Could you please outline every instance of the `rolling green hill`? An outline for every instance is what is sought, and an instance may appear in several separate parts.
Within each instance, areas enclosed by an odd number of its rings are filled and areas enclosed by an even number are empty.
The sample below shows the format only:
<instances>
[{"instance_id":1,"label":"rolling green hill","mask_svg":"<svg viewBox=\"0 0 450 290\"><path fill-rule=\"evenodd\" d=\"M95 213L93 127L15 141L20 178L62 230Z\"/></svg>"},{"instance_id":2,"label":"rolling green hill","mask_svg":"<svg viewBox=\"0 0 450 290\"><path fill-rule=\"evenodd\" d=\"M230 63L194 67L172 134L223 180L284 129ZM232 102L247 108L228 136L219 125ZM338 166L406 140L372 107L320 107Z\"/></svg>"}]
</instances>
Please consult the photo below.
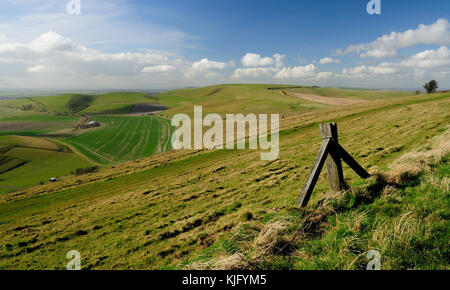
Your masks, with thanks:
<instances>
[{"instance_id":1,"label":"rolling green hill","mask_svg":"<svg viewBox=\"0 0 450 290\"><path fill-rule=\"evenodd\" d=\"M220 113L224 115L228 113L241 113L245 114L252 113L286 113L284 114L312 111L310 110L325 108L324 105L306 101L282 94L280 91L268 90L272 85L221 85L202 88L176 90L158 95L161 104L168 106L169 110L162 112L161 115L167 117L171 117L176 114L180 113L193 114L193 105L202 105L204 113Z\"/></svg>"},{"instance_id":2,"label":"rolling green hill","mask_svg":"<svg viewBox=\"0 0 450 290\"><path fill-rule=\"evenodd\" d=\"M14 269L35 268L64 269L67 262L66 252L75 249L81 253L84 269L327 269L361 269L367 264L365 253L372 249L379 250L383 258L382 269L448 269L449 206L448 171L450 93L401 97L378 97L373 101L338 107L319 105L256 86L219 87L176 91L158 96L161 103L171 107L164 115L191 111L192 104L203 104L206 112L271 112L271 106L286 114L281 123L279 160L261 162L258 150L172 151L127 163L115 165L96 172L28 189L20 193L0 195L0 232L3 238L0 244L0 268ZM352 189L341 194L330 194L325 173L321 176L309 206L305 209L296 208L295 202L320 146L319 122L338 122L341 143L362 165L375 174L370 180L362 180L345 166L344 173ZM105 135L91 138L89 142L98 138L100 142L89 146L98 149L106 139L115 137L105 131ZM112 157L124 147L118 143L113 143ZM127 140L140 139L121 133ZM85 134L98 134L95 129Z\"/></svg>"},{"instance_id":3,"label":"rolling green hill","mask_svg":"<svg viewBox=\"0 0 450 290\"><path fill-rule=\"evenodd\" d=\"M412 95L410 92L395 92L364 90L351 90L332 88L320 88L306 87L291 89L292 86L268 85L219 85L208 87L176 90L158 95L161 104L168 106L169 110L160 113L161 116L170 117L178 113L183 113L192 114L194 105L202 105L205 114L218 112L222 114L239 112L244 114L253 113L277 113L287 115L291 115L314 110L328 108L331 106L294 97L284 92L305 92L321 96L373 100L383 98L389 98ZM271 88L283 88L284 86L286 89L271 90Z\"/></svg>"},{"instance_id":4,"label":"rolling green hill","mask_svg":"<svg viewBox=\"0 0 450 290\"><path fill-rule=\"evenodd\" d=\"M56 114L120 114L129 112L133 108L135 104L144 103L158 103L158 98L141 93L133 93L121 92L119 93L111 93L99 95L91 95L69 94L42 97L26 98L10 100L0 100L0 107L25 111L46 112Z\"/></svg>"},{"instance_id":5,"label":"rolling green hill","mask_svg":"<svg viewBox=\"0 0 450 290\"><path fill-rule=\"evenodd\" d=\"M292 92L290 91L327 97L344 98L358 99L371 100L389 98L399 97L404 96L411 95L411 92L403 91L394 91L374 90L352 89L333 88L319 87L303 87L299 88L288 89L285 91Z\"/></svg>"}]
</instances>

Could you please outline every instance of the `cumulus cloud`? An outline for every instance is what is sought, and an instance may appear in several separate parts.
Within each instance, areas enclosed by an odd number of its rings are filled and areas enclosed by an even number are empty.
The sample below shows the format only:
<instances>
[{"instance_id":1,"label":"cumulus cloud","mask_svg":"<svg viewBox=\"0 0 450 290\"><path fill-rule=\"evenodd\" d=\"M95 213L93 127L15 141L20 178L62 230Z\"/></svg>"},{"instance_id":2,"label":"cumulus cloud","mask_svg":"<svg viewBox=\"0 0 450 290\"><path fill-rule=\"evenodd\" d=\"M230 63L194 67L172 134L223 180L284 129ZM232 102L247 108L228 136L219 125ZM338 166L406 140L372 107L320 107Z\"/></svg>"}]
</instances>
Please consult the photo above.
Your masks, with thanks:
<instances>
[{"instance_id":1,"label":"cumulus cloud","mask_svg":"<svg viewBox=\"0 0 450 290\"><path fill-rule=\"evenodd\" d=\"M280 71L276 68L264 68L258 67L260 68L239 68L235 70L233 76L232 74L232 78L238 79L239 78L262 78L262 77L266 78L273 77L274 73Z\"/></svg>"},{"instance_id":2,"label":"cumulus cloud","mask_svg":"<svg viewBox=\"0 0 450 290\"><path fill-rule=\"evenodd\" d=\"M284 60L286 56L285 55L277 54L279 53L273 55L273 56L276 68L280 68L284 66Z\"/></svg>"},{"instance_id":3,"label":"cumulus cloud","mask_svg":"<svg viewBox=\"0 0 450 290\"><path fill-rule=\"evenodd\" d=\"M192 64L192 68L198 70L220 69L224 69L226 67L226 63L222 62L213 61L206 59L208 58L204 58L199 61L195 62Z\"/></svg>"},{"instance_id":4,"label":"cumulus cloud","mask_svg":"<svg viewBox=\"0 0 450 290\"><path fill-rule=\"evenodd\" d=\"M377 66L368 66L362 65L358 66L348 69L344 68L342 71L342 75L347 75L359 77L370 75L382 75L393 74L397 72L397 71L396 67L390 66L386 63L387 64L381 64Z\"/></svg>"},{"instance_id":5,"label":"cumulus cloud","mask_svg":"<svg viewBox=\"0 0 450 290\"><path fill-rule=\"evenodd\" d=\"M176 67L171 65L167 65L163 64L165 65L160 65L148 66L142 69L141 72L148 73L162 73L169 72L177 69L176 68Z\"/></svg>"},{"instance_id":6,"label":"cumulus cloud","mask_svg":"<svg viewBox=\"0 0 450 290\"><path fill-rule=\"evenodd\" d=\"M327 57L320 59L318 63L321 64L339 63L340 63L340 60L339 59L335 59L330 57Z\"/></svg>"},{"instance_id":7,"label":"cumulus cloud","mask_svg":"<svg viewBox=\"0 0 450 290\"><path fill-rule=\"evenodd\" d=\"M297 66L292 68L288 67L286 69L286 67L279 71L275 76L276 79L300 79L305 78L312 77L316 76L316 67L313 63L305 66Z\"/></svg>"},{"instance_id":8,"label":"cumulus cloud","mask_svg":"<svg viewBox=\"0 0 450 290\"><path fill-rule=\"evenodd\" d=\"M274 64L274 59L270 57L262 57L261 55L254 53L247 53L243 58L242 56L241 63L244 65L242 66L251 67L268 66ZM280 55L277 54L278 59L280 59Z\"/></svg>"},{"instance_id":9,"label":"cumulus cloud","mask_svg":"<svg viewBox=\"0 0 450 290\"><path fill-rule=\"evenodd\" d=\"M389 34L383 35L372 42L363 44L349 46L344 51L340 50L336 50L336 55L342 55L354 53L360 54L361 57L366 58L364 57L378 58L389 57L397 55L396 49L410 47L420 44L450 45L450 23L445 19L438 19L435 23L428 25L421 24L415 29L410 29L403 32L392 32Z\"/></svg>"},{"instance_id":10,"label":"cumulus cloud","mask_svg":"<svg viewBox=\"0 0 450 290\"><path fill-rule=\"evenodd\" d=\"M32 41L27 47L32 51L40 53L63 52L80 52L87 51L87 48L81 45L74 42L70 39L62 36L53 31L48 31Z\"/></svg>"},{"instance_id":11,"label":"cumulus cloud","mask_svg":"<svg viewBox=\"0 0 450 290\"><path fill-rule=\"evenodd\" d=\"M12 59L29 64L27 72L39 72L45 69L45 67L54 67L56 73L80 73L88 75L130 75L142 72L167 72L175 69L175 67L171 62L176 63L176 57L169 58L167 55L155 53L134 53L130 52L112 53L104 53L96 50L90 49L67 38L53 31L49 31L36 38L27 44L13 42L0 44L0 55Z\"/></svg>"},{"instance_id":12,"label":"cumulus cloud","mask_svg":"<svg viewBox=\"0 0 450 290\"><path fill-rule=\"evenodd\" d=\"M366 51L368 52L363 52L360 54L361 58L380 58L393 57L397 55L397 51L394 49L385 48L381 48L379 49L373 49Z\"/></svg>"},{"instance_id":13,"label":"cumulus cloud","mask_svg":"<svg viewBox=\"0 0 450 290\"><path fill-rule=\"evenodd\" d=\"M400 62L400 65L405 67L422 68L450 67L450 51L445 45L436 50L431 49L420 52Z\"/></svg>"},{"instance_id":14,"label":"cumulus cloud","mask_svg":"<svg viewBox=\"0 0 450 290\"><path fill-rule=\"evenodd\" d=\"M334 73L330 72L320 72L316 75L316 79L328 79L334 76Z\"/></svg>"},{"instance_id":15,"label":"cumulus cloud","mask_svg":"<svg viewBox=\"0 0 450 290\"><path fill-rule=\"evenodd\" d=\"M400 73L405 75L410 74L414 75L414 79L419 79L423 78L426 72L424 69L428 69L431 72L438 72L433 69L443 68L446 69L450 68L450 51L445 45L436 50L431 49L420 52L399 62L384 62L374 66L368 66L362 65L347 69L346 68L342 70L342 74L349 76L362 77L370 75L386 75Z\"/></svg>"}]
</instances>

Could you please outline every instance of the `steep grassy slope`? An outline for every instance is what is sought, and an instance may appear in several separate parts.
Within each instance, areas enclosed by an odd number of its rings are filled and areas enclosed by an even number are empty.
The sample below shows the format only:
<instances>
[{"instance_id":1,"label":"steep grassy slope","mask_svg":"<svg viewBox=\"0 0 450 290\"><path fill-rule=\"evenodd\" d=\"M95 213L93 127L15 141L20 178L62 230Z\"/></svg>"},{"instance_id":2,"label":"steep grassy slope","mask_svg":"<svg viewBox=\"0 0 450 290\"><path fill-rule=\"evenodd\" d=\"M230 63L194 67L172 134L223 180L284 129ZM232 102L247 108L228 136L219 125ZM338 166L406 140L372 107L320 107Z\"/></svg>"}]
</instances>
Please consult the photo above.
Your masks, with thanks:
<instances>
[{"instance_id":1,"label":"steep grassy slope","mask_svg":"<svg viewBox=\"0 0 450 290\"><path fill-rule=\"evenodd\" d=\"M348 169L344 169L347 182L370 194L350 193L333 199L333 215L321 202L328 187L325 175L321 177L308 210L300 210L294 206L299 190L304 182L321 142L318 127L319 122L337 121L339 125L340 141L366 168L376 167L385 171L400 155L427 144L433 137L444 133L450 120L450 93L380 100L348 107L332 108L287 116L282 120L280 138L281 152L278 161L260 161L258 151L234 150L171 152L107 169L78 178L72 177L60 183L38 186L19 193L0 196L0 232L3 237L0 250L0 268L64 268L67 262L65 255L70 250L76 249L82 254L82 268L124 269L204 267L225 268L230 265L254 268L361 268L364 251L375 247L389 261L385 268L448 267L445 263L448 252L442 238L432 238L439 233L439 237L448 235L448 203L441 203L437 200L424 204L427 200L439 198L447 202L448 194L439 189L447 166L443 158L434 176L440 178L434 185L426 183L422 186L399 182L401 193L379 199L377 190L370 191L372 184L379 184L377 180L363 181ZM299 230L305 229L300 239L275 244L280 251L265 253L257 247L260 234L263 242L272 240L263 238L267 227L279 221L282 234L294 239ZM400 232L412 238L394 239ZM219 106L211 105L209 109L223 112ZM266 254L254 260L254 252ZM174 102L182 102L182 97L173 97ZM236 262L223 262L224 257ZM405 203L395 203L398 197ZM405 246L412 249L405 253Z\"/></svg>"},{"instance_id":2,"label":"steep grassy slope","mask_svg":"<svg viewBox=\"0 0 450 290\"><path fill-rule=\"evenodd\" d=\"M103 114L116 114L127 113L133 108L135 104L144 103L158 103L158 98L144 94L140 93L111 93L102 95L96 97L91 105L86 109L82 111L83 113L94 114L100 113Z\"/></svg>"}]
</instances>

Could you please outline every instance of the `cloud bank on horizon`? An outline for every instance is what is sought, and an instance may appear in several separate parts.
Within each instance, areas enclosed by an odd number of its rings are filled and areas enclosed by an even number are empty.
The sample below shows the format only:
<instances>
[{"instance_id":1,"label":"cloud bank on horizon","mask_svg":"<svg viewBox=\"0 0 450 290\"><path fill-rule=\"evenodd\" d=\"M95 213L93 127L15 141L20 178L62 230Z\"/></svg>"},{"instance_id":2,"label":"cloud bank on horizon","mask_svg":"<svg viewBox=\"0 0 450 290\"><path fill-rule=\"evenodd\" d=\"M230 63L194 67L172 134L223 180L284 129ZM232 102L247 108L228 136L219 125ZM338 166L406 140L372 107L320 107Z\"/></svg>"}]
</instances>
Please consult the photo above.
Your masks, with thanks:
<instances>
[{"instance_id":1,"label":"cloud bank on horizon","mask_svg":"<svg viewBox=\"0 0 450 290\"><path fill-rule=\"evenodd\" d=\"M330 55L322 55L314 59L292 61L296 56L283 53L283 44L279 44L281 49L267 56L254 48L241 54L240 58L230 59L213 59L208 56L200 57L187 56L182 52L195 50L197 56L208 48L191 45L187 48L189 37L183 32L164 29L158 33L153 30L149 41L140 43L127 38L121 43L119 31L116 39L112 38L114 34L106 34L104 38L96 36L96 42L89 40L82 42L73 40L71 34L80 39L79 35L66 29L57 29L59 21L73 21L69 16L46 12L41 14L29 14L9 23L0 21L0 89L122 89L169 88L206 85L220 83L276 83L376 88L419 88L422 83L430 79L437 79L441 88L450 88L450 22L442 17L429 24L418 23L416 27L372 37L372 42L352 43L345 47L329 47ZM87 15L86 20L93 28L117 16ZM122 32L129 36L129 31L134 31L138 37L144 37L145 28L134 27ZM30 28L30 23L45 16L49 17L45 25L36 25ZM22 32L18 38L9 33L14 25ZM113 42L121 44L109 49L104 42ZM51 27L55 28L40 33L36 29ZM103 29L110 30L113 24L108 24ZM301 55L302 46L298 44L298 54ZM158 49L162 45L168 49ZM25 39L36 33L35 37ZM418 46L423 49L415 51ZM177 48L170 49L172 45Z\"/></svg>"}]
</instances>

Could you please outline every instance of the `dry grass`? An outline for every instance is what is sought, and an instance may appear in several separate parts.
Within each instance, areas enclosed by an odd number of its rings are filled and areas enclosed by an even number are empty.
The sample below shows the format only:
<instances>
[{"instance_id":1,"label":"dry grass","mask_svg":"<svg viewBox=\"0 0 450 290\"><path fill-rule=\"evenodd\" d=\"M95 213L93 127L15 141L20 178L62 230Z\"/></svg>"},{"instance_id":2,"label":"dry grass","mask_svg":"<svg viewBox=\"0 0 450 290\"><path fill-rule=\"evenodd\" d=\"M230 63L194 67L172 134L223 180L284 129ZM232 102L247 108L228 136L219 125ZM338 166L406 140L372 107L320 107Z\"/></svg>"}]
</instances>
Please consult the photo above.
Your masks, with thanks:
<instances>
[{"instance_id":1,"label":"dry grass","mask_svg":"<svg viewBox=\"0 0 450 290\"><path fill-rule=\"evenodd\" d=\"M407 153L403 155L395 161L386 175L389 181L395 183L403 183L409 179L413 179L425 172L430 172L430 165L435 164L439 164L442 158L446 155L450 153L450 130L447 129L444 133L434 138L425 148Z\"/></svg>"}]
</instances>

